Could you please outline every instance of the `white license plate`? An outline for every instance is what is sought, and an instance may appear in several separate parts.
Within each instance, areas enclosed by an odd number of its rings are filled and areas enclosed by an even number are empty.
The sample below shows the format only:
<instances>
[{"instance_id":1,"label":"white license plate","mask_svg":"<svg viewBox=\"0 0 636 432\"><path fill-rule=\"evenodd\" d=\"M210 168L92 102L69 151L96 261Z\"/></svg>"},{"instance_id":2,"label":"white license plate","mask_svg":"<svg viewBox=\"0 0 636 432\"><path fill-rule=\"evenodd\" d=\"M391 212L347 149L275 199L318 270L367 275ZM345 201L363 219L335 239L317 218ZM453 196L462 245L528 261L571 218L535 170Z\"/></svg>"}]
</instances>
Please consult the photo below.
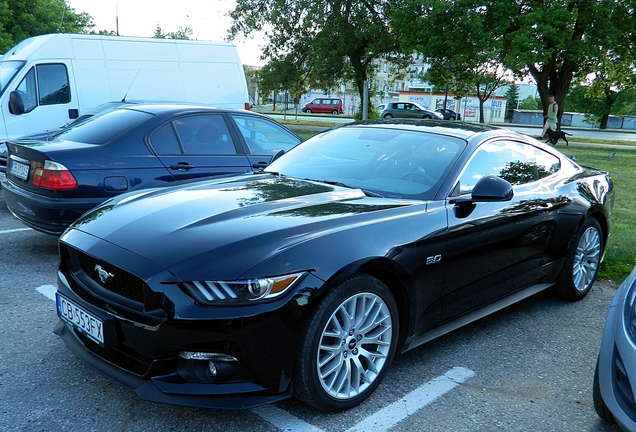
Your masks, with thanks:
<instances>
[{"instance_id":1,"label":"white license plate","mask_svg":"<svg viewBox=\"0 0 636 432\"><path fill-rule=\"evenodd\" d=\"M23 164L14 160L10 160L10 173L15 176L25 181L28 177L29 171L29 165Z\"/></svg>"},{"instance_id":2,"label":"white license plate","mask_svg":"<svg viewBox=\"0 0 636 432\"><path fill-rule=\"evenodd\" d=\"M70 324L87 336L97 342L103 345L104 343L104 325L103 321L68 299L56 292L57 312L61 319Z\"/></svg>"}]
</instances>

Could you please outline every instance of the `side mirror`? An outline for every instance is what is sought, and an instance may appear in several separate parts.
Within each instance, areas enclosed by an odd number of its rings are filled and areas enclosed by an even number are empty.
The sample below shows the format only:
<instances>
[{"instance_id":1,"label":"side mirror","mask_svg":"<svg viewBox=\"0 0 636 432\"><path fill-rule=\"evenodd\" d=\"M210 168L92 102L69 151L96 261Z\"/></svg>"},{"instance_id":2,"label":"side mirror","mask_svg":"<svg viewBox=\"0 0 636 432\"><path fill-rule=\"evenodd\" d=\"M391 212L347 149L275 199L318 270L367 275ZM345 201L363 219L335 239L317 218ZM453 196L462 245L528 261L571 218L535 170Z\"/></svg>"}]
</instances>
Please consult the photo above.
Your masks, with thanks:
<instances>
[{"instance_id":1,"label":"side mirror","mask_svg":"<svg viewBox=\"0 0 636 432\"><path fill-rule=\"evenodd\" d=\"M458 204L464 203L485 202L500 202L509 201L514 197L514 192L511 184L507 181L495 175L488 175L481 178L474 187L470 198L459 198L454 202Z\"/></svg>"},{"instance_id":2,"label":"side mirror","mask_svg":"<svg viewBox=\"0 0 636 432\"><path fill-rule=\"evenodd\" d=\"M10 113L17 115L24 114L25 110L24 109L24 104L21 95L16 91L11 91L9 95L9 109Z\"/></svg>"},{"instance_id":3,"label":"side mirror","mask_svg":"<svg viewBox=\"0 0 636 432\"><path fill-rule=\"evenodd\" d=\"M486 202L498 202L511 200L514 195L512 185L507 181L498 176L488 175L481 178L474 187L472 193L472 197L473 201Z\"/></svg>"},{"instance_id":4,"label":"side mirror","mask_svg":"<svg viewBox=\"0 0 636 432\"><path fill-rule=\"evenodd\" d=\"M269 164L270 164L276 160L284 154L285 154L285 150L281 149L280 149L273 155L269 162Z\"/></svg>"}]
</instances>

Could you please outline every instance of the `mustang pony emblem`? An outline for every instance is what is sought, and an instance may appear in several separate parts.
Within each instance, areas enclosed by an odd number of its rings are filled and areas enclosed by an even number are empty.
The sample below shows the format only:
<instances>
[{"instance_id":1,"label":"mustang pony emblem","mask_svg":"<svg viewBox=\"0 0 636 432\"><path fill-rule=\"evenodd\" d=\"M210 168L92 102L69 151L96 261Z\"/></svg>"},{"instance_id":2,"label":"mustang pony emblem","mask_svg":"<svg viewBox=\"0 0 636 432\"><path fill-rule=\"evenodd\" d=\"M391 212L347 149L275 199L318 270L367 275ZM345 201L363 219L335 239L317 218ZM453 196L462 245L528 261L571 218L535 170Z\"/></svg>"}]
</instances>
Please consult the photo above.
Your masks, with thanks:
<instances>
[{"instance_id":1,"label":"mustang pony emblem","mask_svg":"<svg viewBox=\"0 0 636 432\"><path fill-rule=\"evenodd\" d=\"M102 283L106 283L106 280L110 277L114 277L114 274L108 272L101 267L101 265L97 264L96 264L94 269L97 271L99 278Z\"/></svg>"}]
</instances>

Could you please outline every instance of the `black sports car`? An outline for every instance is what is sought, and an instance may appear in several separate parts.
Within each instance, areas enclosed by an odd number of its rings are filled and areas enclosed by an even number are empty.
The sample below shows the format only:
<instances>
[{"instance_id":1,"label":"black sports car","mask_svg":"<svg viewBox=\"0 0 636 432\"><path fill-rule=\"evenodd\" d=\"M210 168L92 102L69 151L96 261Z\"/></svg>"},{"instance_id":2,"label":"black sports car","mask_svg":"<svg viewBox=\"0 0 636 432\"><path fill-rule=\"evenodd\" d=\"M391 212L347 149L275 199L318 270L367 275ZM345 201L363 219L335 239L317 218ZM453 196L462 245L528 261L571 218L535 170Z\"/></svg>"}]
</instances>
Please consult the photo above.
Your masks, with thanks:
<instances>
[{"instance_id":1,"label":"black sports car","mask_svg":"<svg viewBox=\"0 0 636 432\"><path fill-rule=\"evenodd\" d=\"M302 140L283 126L267 117L247 111L220 109L204 106L171 103L145 103L130 102L104 107L98 114L76 126L62 129L49 136L45 134L8 143L6 178L0 178L9 210L26 225L45 233L59 235L76 219L91 208L120 193L186 179L258 171L267 166L271 158L279 151L287 151ZM0 167L4 159L0 148Z\"/></svg>"},{"instance_id":2,"label":"black sports car","mask_svg":"<svg viewBox=\"0 0 636 432\"><path fill-rule=\"evenodd\" d=\"M246 408L294 396L323 411L346 410L364 401L382 381L396 352L403 352L547 288L568 299L579 300L592 288L608 237L614 192L608 173L580 166L553 149L534 139L502 129L471 124L409 120L356 123L326 131L297 146L261 172L124 194L108 201L80 218L61 237L57 309L61 320L55 331L87 364L148 400L203 407Z\"/></svg>"}]
</instances>

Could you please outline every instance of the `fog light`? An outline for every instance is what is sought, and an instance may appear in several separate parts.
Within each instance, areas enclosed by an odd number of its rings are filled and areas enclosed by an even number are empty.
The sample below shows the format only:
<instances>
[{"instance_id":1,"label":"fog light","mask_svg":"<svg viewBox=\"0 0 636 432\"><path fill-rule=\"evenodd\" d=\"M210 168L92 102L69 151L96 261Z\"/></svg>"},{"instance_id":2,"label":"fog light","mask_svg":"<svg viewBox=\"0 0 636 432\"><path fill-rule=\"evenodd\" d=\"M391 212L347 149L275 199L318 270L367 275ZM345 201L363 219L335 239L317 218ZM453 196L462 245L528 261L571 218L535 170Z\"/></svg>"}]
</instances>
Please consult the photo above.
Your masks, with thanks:
<instances>
[{"instance_id":1,"label":"fog light","mask_svg":"<svg viewBox=\"0 0 636 432\"><path fill-rule=\"evenodd\" d=\"M217 368L214 362L213 361L209 361L208 363L208 367L210 372L213 377L216 377L217 375Z\"/></svg>"},{"instance_id":2,"label":"fog light","mask_svg":"<svg viewBox=\"0 0 636 432\"><path fill-rule=\"evenodd\" d=\"M201 360L216 361L235 362L239 361L236 358L230 355L220 353L198 352L180 352L179 356L187 360Z\"/></svg>"}]
</instances>

